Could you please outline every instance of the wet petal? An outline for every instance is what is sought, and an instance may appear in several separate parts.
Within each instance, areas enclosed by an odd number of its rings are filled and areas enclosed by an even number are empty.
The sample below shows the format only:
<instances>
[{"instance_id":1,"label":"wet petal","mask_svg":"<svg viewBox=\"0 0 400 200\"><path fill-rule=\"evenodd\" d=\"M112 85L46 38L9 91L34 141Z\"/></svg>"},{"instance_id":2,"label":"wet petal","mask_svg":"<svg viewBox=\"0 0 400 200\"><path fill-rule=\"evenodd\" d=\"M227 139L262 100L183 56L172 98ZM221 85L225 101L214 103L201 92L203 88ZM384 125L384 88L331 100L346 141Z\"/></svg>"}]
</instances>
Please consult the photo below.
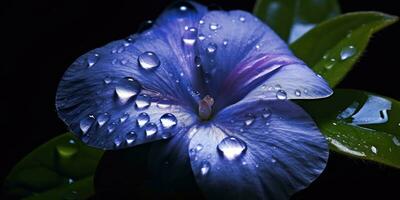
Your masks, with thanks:
<instances>
[{"instance_id":1,"label":"wet petal","mask_svg":"<svg viewBox=\"0 0 400 200\"><path fill-rule=\"evenodd\" d=\"M294 193L306 187L319 176L325 167L328 156L328 148L326 140L321 134L312 120L300 107L288 101L260 101L251 103L241 103L231 106L217 115L215 120L207 125L198 126L197 131L190 141L189 152L199 145L203 148L190 156L192 168L197 182L204 193L208 198L215 199L287 199Z\"/></svg>"},{"instance_id":2,"label":"wet petal","mask_svg":"<svg viewBox=\"0 0 400 200\"><path fill-rule=\"evenodd\" d=\"M212 96L219 92L223 81L238 64L262 54L292 55L290 51L283 41L268 27L249 13L242 11L232 11L228 12L222 11L213 11L206 14L202 19L203 23L199 26L199 38L204 38L203 40L199 40L198 49L203 70L207 79L208 87Z\"/></svg>"},{"instance_id":3,"label":"wet petal","mask_svg":"<svg viewBox=\"0 0 400 200\"><path fill-rule=\"evenodd\" d=\"M271 29L249 13L241 11L221 12L223 11L213 11L204 16L201 20L205 22L199 26L199 35L204 36L204 40L199 41L198 49L206 83L210 94L216 98L216 105L217 109L221 109L225 106L238 101L245 96L251 91L265 83L272 83L290 81L287 85L288 95L288 99L311 98L319 98L329 96L332 92L329 88L324 80L316 76L311 70L306 67L304 63L293 55L287 46ZM311 92L298 96L293 94L297 89L306 89ZM268 82L269 78L275 79ZM290 66L296 66L296 69Z\"/></svg>"},{"instance_id":4,"label":"wet petal","mask_svg":"<svg viewBox=\"0 0 400 200\"><path fill-rule=\"evenodd\" d=\"M332 90L324 79L316 74L308 67L304 65L300 64L291 64L281 68L270 74L267 80L261 83L254 89L249 93L248 93L244 99L244 101L253 101L259 99L283 100L290 99L313 99L324 98L330 96L333 92ZM285 96L279 96L283 94Z\"/></svg>"},{"instance_id":5,"label":"wet petal","mask_svg":"<svg viewBox=\"0 0 400 200\"><path fill-rule=\"evenodd\" d=\"M194 101L192 96L187 91L190 81L179 75L179 66L175 56L171 52L168 45L159 39L155 31L150 30L138 37L133 41L120 40L94 50L80 57L68 68L59 85L56 97L56 107L60 117L74 133L81 137L83 141L91 146L108 149L125 147L172 136L182 127L191 124L196 120L196 116L192 115ZM168 132L163 130L160 118L169 112L176 117L177 123ZM149 119L138 123L139 114L147 113Z\"/></svg>"},{"instance_id":6,"label":"wet petal","mask_svg":"<svg viewBox=\"0 0 400 200\"><path fill-rule=\"evenodd\" d=\"M191 1L178 1L165 10L156 21L154 28L157 33L157 36L169 46L171 52L176 56L177 66L179 66L180 74L184 76L191 81L193 87L191 92L199 93L202 88L202 83L199 69L195 63L195 52L194 47L197 42L198 27L200 19L206 14L207 8L204 6Z\"/></svg>"}]
</instances>

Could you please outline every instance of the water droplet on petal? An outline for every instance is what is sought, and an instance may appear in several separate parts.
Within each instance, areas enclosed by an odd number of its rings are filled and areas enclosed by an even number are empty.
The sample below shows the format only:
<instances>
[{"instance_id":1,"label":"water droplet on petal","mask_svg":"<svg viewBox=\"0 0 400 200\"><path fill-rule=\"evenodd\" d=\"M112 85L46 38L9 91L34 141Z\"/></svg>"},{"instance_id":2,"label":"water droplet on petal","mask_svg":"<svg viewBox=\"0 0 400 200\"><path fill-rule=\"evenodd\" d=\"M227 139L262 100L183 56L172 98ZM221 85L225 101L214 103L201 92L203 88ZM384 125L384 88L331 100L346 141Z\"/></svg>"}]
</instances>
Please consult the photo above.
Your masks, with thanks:
<instances>
[{"instance_id":1,"label":"water droplet on petal","mask_svg":"<svg viewBox=\"0 0 400 200\"><path fill-rule=\"evenodd\" d=\"M168 129L173 127L176 126L177 122L177 118L175 117L176 116L170 113L168 113L163 115L162 115L160 119L161 124L163 128Z\"/></svg>"},{"instance_id":2,"label":"water droplet on petal","mask_svg":"<svg viewBox=\"0 0 400 200\"><path fill-rule=\"evenodd\" d=\"M244 22L245 22L246 18L245 20L245 17L241 16L239 17L239 21Z\"/></svg>"},{"instance_id":3,"label":"water droplet on petal","mask_svg":"<svg viewBox=\"0 0 400 200\"><path fill-rule=\"evenodd\" d=\"M207 175L211 167L210 163L206 160L203 160L200 167L200 172L202 176L203 176Z\"/></svg>"},{"instance_id":4,"label":"water droplet on petal","mask_svg":"<svg viewBox=\"0 0 400 200\"><path fill-rule=\"evenodd\" d=\"M227 160L232 160L238 157L243 154L247 147L244 141L232 136L230 136L225 138L218 144L217 149L221 152Z\"/></svg>"},{"instance_id":5,"label":"water droplet on petal","mask_svg":"<svg viewBox=\"0 0 400 200\"><path fill-rule=\"evenodd\" d=\"M90 54L87 58L87 67L89 68L96 64L96 62L97 62L99 58L99 54L95 53L96 54Z\"/></svg>"},{"instance_id":6,"label":"water droplet on petal","mask_svg":"<svg viewBox=\"0 0 400 200\"><path fill-rule=\"evenodd\" d=\"M205 23L204 20L199 20L199 23L200 25Z\"/></svg>"},{"instance_id":7,"label":"water droplet on petal","mask_svg":"<svg viewBox=\"0 0 400 200\"><path fill-rule=\"evenodd\" d=\"M112 133L116 128L118 125L116 122L113 122L107 126L107 129L108 133Z\"/></svg>"},{"instance_id":8,"label":"water droplet on petal","mask_svg":"<svg viewBox=\"0 0 400 200\"><path fill-rule=\"evenodd\" d=\"M223 45L225 48L228 44L228 40L224 39L223 41Z\"/></svg>"},{"instance_id":9,"label":"water droplet on petal","mask_svg":"<svg viewBox=\"0 0 400 200\"><path fill-rule=\"evenodd\" d=\"M114 138L114 144L115 148L116 148L120 147L123 141L120 137L118 137L118 136Z\"/></svg>"},{"instance_id":10,"label":"water droplet on petal","mask_svg":"<svg viewBox=\"0 0 400 200\"><path fill-rule=\"evenodd\" d=\"M92 126L95 121L95 117L92 115L88 115L88 116L81 120L80 123L80 129L82 133L82 134L86 134L88 131Z\"/></svg>"},{"instance_id":11,"label":"water droplet on petal","mask_svg":"<svg viewBox=\"0 0 400 200\"><path fill-rule=\"evenodd\" d=\"M197 36L197 29L193 27L189 28L187 28L189 29L185 31L182 37L182 42L186 45L187 45L191 46L195 44Z\"/></svg>"},{"instance_id":12,"label":"water droplet on petal","mask_svg":"<svg viewBox=\"0 0 400 200\"><path fill-rule=\"evenodd\" d=\"M281 85L278 84L274 86L275 91L276 90L280 90L282 88Z\"/></svg>"},{"instance_id":13,"label":"water droplet on petal","mask_svg":"<svg viewBox=\"0 0 400 200\"><path fill-rule=\"evenodd\" d=\"M163 132L161 135L162 138L165 139L169 139L167 138L171 137L172 133L167 131L168 132Z\"/></svg>"},{"instance_id":14,"label":"water droplet on petal","mask_svg":"<svg viewBox=\"0 0 400 200\"><path fill-rule=\"evenodd\" d=\"M354 46L348 46L344 48L343 48L340 53L340 56L341 60L345 60L353 56L356 52L356 50Z\"/></svg>"},{"instance_id":15,"label":"water droplet on petal","mask_svg":"<svg viewBox=\"0 0 400 200\"><path fill-rule=\"evenodd\" d=\"M67 141L60 144L56 146L56 149L58 153L61 157L70 157L74 155L78 152L78 149L79 145L74 141L76 140L71 139Z\"/></svg>"},{"instance_id":16,"label":"water droplet on petal","mask_svg":"<svg viewBox=\"0 0 400 200\"><path fill-rule=\"evenodd\" d=\"M376 147L375 146L371 146L371 151L375 154L377 154L377 150L378 151Z\"/></svg>"},{"instance_id":17,"label":"water droplet on petal","mask_svg":"<svg viewBox=\"0 0 400 200\"><path fill-rule=\"evenodd\" d=\"M108 84L112 82L112 79L111 78L107 76L108 77L105 77L103 81L104 81L105 84Z\"/></svg>"},{"instance_id":18,"label":"water droplet on petal","mask_svg":"<svg viewBox=\"0 0 400 200\"><path fill-rule=\"evenodd\" d=\"M153 70L160 66L160 62L161 63L157 55L153 52L148 51L143 53L138 57L138 63L140 67L146 70Z\"/></svg>"},{"instance_id":19,"label":"water droplet on petal","mask_svg":"<svg viewBox=\"0 0 400 200\"><path fill-rule=\"evenodd\" d=\"M265 119L269 118L271 115L271 110L268 108L264 108L262 111L262 117Z\"/></svg>"},{"instance_id":20,"label":"water droplet on petal","mask_svg":"<svg viewBox=\"0 0 400 200\"><path fill-rule=\"evenodd\" d=\"M199 68L201 67L201 58L197 56L196 56L194 60L195 64L196 67Z\"/></svg>"},{"instance_id":21,"label":"water droplet on petal","mask_svg":"<svg viewBox=\"0 0 400 200\"><path fill-rule=\"evenodd\" d=\"M106 123L107 123L110 118L110 116L107 112L102 114L101 113L98 117L97 115L97 122L99 126L100 127L101 127Z\"/></svg>"},{"instance_id":22,"label":"water droplet on petal","mask_svg":"<svg viewBox=\"0 0 400 200\"><path fill-rule=\"evenodd\" d=\"M141 88L140 84L134 79L129 77L127 77L120 80L115 88L115 92L120 102L124 104L131 98L135 96L140 92Z\"/></svg>"},{"instance_id":23,"label":"water droplet on petal","mask_svg":"<svg viewBox=\"0 0 400 200\"><path fill-rule=\"evenodd\" d=\"M215 53L217 49L217 45L214 43L209 43L206 50L207 50L207 53L211 54Z\"/></svg>"},{"instance_id":24,"label":"water droplet on petal","mask_svg":"<svg viewBox=\"0 0 400 200\"><path fill-rule=\"evenodd\" d=\"M248 126L252 125L255 120L255 116L249 113L249 114L246 115L246 118L244 122L245 125Z\"/></svg>"},{"instance_id":25,"label":"water droplet on petal","mask_svg":"<svg viewBox=\"0 0 400 200\"><path fill-rule=\"evenodd\" d=\"M295 96L300 97L301 95L301 91L297 89L295 91Z\"/></svg>"},{"instance_id":26,"label":"water droplet on petal","mask_svg":"<svg viewBox=\"0 0 400 200\"><path fill-rule=\"evenodd\" d=\"M200 34L199 33L198 38L200 41L205 40L206 37L202 34Z\"/></svg>"},{"instance_id":27,"label":"water droplet on petal","mask_svg":"<svg viewBox=\"0 0 400 200\"><path fill-rule=\"evenodd\" d=\"M141 109L147 109L150 105L150 97L144 94L142 94L136 97L135 102L136 108Z\"/></svg>"},{"instance_id":28,"label":"water droplet on petal","mask_svg":"<svg viewBox=\"0 0 400 200\"><path fill-rule=\"evenodd\" d=\"M137 137L137 135L135 131L130 131L126 136L126 142L128 145L131 144L136 141Z\"/></svg>"},{"instance_id":29,"label":"water droplet on petal","mask_svg":"<svg viewBox=\"0 0 400 200\"><path fill-rule=\"evenodd\" d=\"M140 113L137 118L137 123L140 128L141 128L147 124L149 122L150 118L148 114L146 113Z\"/></svg>"},{"instance_id":30,"label":"water droplet on petal","mask_svg":"<svg viewBox=\"0 0 400 200\"><path fill-rule=\"evenodd\" d=\"M171 106L166 99L162 99L164 100L159 100L161 101L157 102L157 107L162 109L169 108Z\"/></svg>"},{"instance_id":31,"label":"water droplet on petal","mask_svg":"<svg viewBox=\"0 0 400 200\"><path fill-rule=\"evenodd\" d=\"M210 30L215 31L220 28L220 25L216 23L210 23L209 28Z\"/></svg>"},{"instance_id":32,"label":"water droplet on petal","mask_svg":"<svg viewBox=\"0 0 400 200\"><path fill-rule=\"evenodd\" d=\"M197 144L195 148L196 153L197 152L199 152L203 149L203 145L201 144Z\"/></svg>"},{"instance_id":33,"label":"water droplet on petal","mask_svg":"<svg viewBox=\"0 0 400 200\"><path fill-rule=\"evenodd\" d=\"M122 116L121 116L119 120L120 120L120 123L124 123L129 117L129 115L130 114L126 113Z\"/></svg>"},{"instance_id":34,"label":"water droplet on petal","mask_svg":"<svg viewBox=\"0 0 400 200\"><path fill-rule=\"evenodd\" d=\"M287 95L285 91L283 90L278 90L276 93L276 98L279 100L286 100L287 99Z\"/></svg>"},{"instance_id":35,"label":"water droplet on petal","mask_svg":"<svg viewBox=\"0 0 400 200\"><path fill-rule=\"evenodd\" d=\"M145 126L145 133L147 137L150 137L156 134L158 130L157 125L155 123L149 122L151 123L147 123Z\"/></svg>"}]
</instances>

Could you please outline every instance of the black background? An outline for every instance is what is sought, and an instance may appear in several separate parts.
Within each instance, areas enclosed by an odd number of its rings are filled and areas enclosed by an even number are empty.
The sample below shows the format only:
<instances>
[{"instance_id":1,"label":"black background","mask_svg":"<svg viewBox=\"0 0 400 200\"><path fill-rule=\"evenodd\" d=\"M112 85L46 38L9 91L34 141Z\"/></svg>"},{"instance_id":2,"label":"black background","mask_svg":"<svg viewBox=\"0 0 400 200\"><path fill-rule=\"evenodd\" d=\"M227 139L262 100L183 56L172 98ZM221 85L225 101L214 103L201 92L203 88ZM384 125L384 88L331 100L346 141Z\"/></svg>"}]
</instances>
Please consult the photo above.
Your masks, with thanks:
<instances>
[{"instance_id":1,"label":"black background","mask_svg":"<svg viewBox=\"0 0 400 200\"><path fill-rule=\"evenodd\" d=\"M1 181L18 161L36 147L57 135L66 132L67 128L57 117L54 105L55 92L59 81L67 67L79 56L92 49L135 32L142 21L155 18L172 1L148 0L141 2L132 0L103 2L97 1L31 1L23 2L2 0L0 8L1 30L1 73L0 86L1 90L0 131L1 136L0 143L0 177ZM295 195L294 199L346 199L353 197L357 199L400 199L399 195L400 170L368 162L332 154L327 168L320 178L307 189ZM400 99L398 72L399 64L398 60L399 30L399 22L376 34L373 38L361 60L357 63L353 70L338 87L361 89ZM341 5L343 12L366 10L382 11L390 14L399 15L399 8L396 1L384 0L342 0ZM241 9L251 11L254 1L241 1L216 0L212 1L198 1L209 5L226 9Z\"/></svg>"}]
</instances>

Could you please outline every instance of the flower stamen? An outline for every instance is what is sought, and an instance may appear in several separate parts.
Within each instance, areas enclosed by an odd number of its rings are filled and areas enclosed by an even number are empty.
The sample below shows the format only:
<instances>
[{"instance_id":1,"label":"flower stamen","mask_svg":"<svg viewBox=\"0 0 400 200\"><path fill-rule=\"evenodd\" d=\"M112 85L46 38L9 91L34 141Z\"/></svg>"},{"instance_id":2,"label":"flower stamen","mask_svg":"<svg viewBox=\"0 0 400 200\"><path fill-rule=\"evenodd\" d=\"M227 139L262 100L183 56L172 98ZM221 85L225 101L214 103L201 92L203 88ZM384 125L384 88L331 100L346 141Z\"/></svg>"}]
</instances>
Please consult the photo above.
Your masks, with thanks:
<instances>
[{"instance_id":1,"label":"flower stamen","mask_svg":"<svg viewBox=\"0 0 400 200\"><path fill-rule=\"evenodd\" d=\"M212 107L214 103L214 99L211 96L207 95L201 100L200 100L198 109L200 118L204 120L208 120L210 117L212 113Z\"/></svg>"}]
</instances>

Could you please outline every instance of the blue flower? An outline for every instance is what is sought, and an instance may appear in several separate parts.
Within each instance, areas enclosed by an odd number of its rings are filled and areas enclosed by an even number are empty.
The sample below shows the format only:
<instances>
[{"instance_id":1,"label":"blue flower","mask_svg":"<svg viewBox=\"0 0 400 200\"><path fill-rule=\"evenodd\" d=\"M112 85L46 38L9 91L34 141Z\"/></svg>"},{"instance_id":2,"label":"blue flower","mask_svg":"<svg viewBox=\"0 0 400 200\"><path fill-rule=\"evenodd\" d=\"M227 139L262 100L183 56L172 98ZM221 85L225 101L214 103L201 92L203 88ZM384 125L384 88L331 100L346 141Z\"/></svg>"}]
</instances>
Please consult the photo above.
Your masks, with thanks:
<instances>
[{"instance_id":1,"label":"blue flower","mask_svg":"<svg viewBox=\"0 0 400 200\"><path fill-rule=\"evenodd\" d=\"M289 100L325 98L333 93L324 80L313 72L300 60L294 56L287 46L271 29L249 13L242 11L208 11L206 7L192 2L182 2L172 6L161 15L150 29L122 40L115 41L86 53L75 61L65 73L59 85L56 97L56 106L59 116L81 140L91 146L106 149L120 149L164 139L165 143L153 147L150 160L155 172L166 176L178 176L185 162L189 162L196 181L206 197L213 199L288 199L291 194L308 186L325 168L329 152L326 140L307 113ZM175 167L162 168L165 161Z\"/></svg>"}]
</instances>

